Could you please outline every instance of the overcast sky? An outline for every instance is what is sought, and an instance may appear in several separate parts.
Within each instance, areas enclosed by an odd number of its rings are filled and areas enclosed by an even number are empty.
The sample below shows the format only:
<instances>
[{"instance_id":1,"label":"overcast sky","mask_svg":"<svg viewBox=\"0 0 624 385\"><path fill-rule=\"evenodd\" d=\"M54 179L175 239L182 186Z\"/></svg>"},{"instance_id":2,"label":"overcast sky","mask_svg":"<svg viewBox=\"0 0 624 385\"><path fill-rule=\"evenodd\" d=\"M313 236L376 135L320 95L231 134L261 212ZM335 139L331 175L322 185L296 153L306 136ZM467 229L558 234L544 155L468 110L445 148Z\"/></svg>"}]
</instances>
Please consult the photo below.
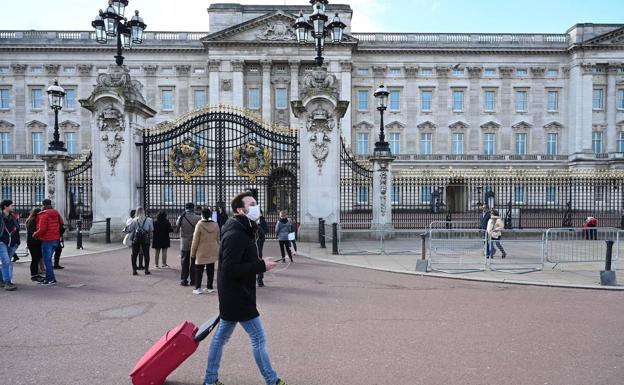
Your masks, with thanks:
<instances>
[{"instance_id":1,"label":"overcast sky","mask_svg":"<svg viewBox=\"0 0 624 385\"><path fill-rule=\"evenodd\" d=\"M576 23L624 23L623 0L527 0L517 1L473 0L348 0L344 1L330 1L330 4L350 4L354 11L352 31L357 32L490 32L563 33ZM107 0L0 0L0 12L3 30L87 30L91 28L90 23L97 14L98 9L107 7ZM309 14L311 7L308 0L266 0L226 1L190 0L167 1L163 0L130 0L127 15L138 8L150 31L208 31L207 7L212 3L272 4L302 5L302 9Z\"/></svg>"}]
</instances>

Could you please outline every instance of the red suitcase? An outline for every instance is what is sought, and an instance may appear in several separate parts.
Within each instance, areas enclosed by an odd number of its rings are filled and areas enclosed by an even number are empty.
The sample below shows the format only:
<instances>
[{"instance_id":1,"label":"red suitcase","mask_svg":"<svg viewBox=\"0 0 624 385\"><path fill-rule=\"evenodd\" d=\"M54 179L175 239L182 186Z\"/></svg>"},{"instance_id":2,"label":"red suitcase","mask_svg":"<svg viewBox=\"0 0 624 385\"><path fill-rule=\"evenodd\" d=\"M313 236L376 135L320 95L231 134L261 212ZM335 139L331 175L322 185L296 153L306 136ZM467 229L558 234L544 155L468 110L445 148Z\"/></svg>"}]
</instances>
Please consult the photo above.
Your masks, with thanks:
<instances>
[{"instance_id":1,"label":"red suitcase","mask_svg":"<svg viewBox=\"0 0 624 385\"><path fill-rule=\"evenodd\" d=\"M190 322L186 321L169 331L155 344L143 356L136 365L130 375L133 385L162 385L165 381L168 375L172 372L190 356L194 353L197 348L199 343L212 331L219 321L219 317L215 316L208 321L199 328Z\"/></svg>"}]
</instances>

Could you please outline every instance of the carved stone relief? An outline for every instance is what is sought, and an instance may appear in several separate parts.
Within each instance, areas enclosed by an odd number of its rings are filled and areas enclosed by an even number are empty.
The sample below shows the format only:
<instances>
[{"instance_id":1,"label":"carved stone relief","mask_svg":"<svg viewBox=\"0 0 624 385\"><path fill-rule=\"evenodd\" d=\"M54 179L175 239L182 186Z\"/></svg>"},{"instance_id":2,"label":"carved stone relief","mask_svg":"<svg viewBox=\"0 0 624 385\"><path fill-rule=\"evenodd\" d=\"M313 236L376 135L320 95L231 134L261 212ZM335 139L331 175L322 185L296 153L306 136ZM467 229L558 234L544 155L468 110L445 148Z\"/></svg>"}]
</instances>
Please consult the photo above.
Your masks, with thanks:
<instances>
[{"instance_id":1,"label":"carved stone relief","mask_svg":"<svg viewBox=\"0 0 624 385\"><path fill-rule=\"evenodd\" d=\"M122 113L111 105L111 106L104 109L97 118L97 124L98 128L102 133L101 140L104 147L104 153L109 162L111 169L111 176L115 175L115 167L118 159L121 154L124 141L123 136L119 133L125 131L125 123Z\"/></svg>"},{"instance_id":2,"label":"carved stone relief","mask_svg":"<svg viewBox=\"0 0 624 385\"><path fill-rule=\"evenodd\" d=\"M316 68L304 76L302 88L300 92L300 99L302 100L313 95L324 94L329 94L336 99L339 99L339 95L336 84L337 82L336 77L332 74L327 73L326 69L320 68Z\"/></svg>"},{"instance_id":3,"label":"carved stone relief","mask_svg":"<svg viewBox=\"0 0 624 385\"><path fill-rule=\"evenodd\" d=\"M323 165L329 153L329 144L331 143L331 139L329 135L333 130L335 126L335 122L334 118L330 117L328 111L319 106L309 116L306 122L306 127L309 134L309 141L311 145L311 153L317 164L319 171L319 175L321 174Z\"/></svg>"},{"instance_id":4,"label":"carved stone relief","mask_svg":"<svg viewBox=\"0 0 624 385\"><path fill-rule=\"evenodd\" d=\"M191 68L191 66L189 65L175 65L176 73L177 74L180 76L185 76L189 75Z\"/></svg>"},{"instance_id":5,"label":"carved stone relief","mask_svg":"<svg viewBox=\"0 0 624 385\"><path fill-rule=\"evenodd\" d=\"M14 73L19 74L24 74L28 66L27 64L12 64L11 67Z\"/></svg>"},{"instance_id":6,"label":"carved stone relief","mask_svg":"<svg viewBox=\"0 0 624 385\"><path fill-rule=\"evenodd\" d=\"M289 24L281 20L277 20L276 22L270 23L260 32L256 35L257 39L261 40L272 41L291 41L296 40L296 36L292 26L289 22Z\"/></svg>"},{"instance_id":7,"label":"carved stone relief","mask_svg":"<svg viewBox=\"0 0 624 385\"><path fill-rule=\"evenodd\" d=\"M56 64L47 64L43 66L46 70L48 75L57 75L60 69L60 65Z\"/></svg>"},{"instance_id":8,"label":"carved stone relief","mask_svg":"<svg viewBox=\"0 0 624 385\"><path fill-rule=\"evenodd\" d=\"M387 191L388 169L388 162L380 162L380 192L381 196L380 201L381 216L383 217L386 215L387 205L386 207L387 195Z\"/></svg>"},{"instance_id":9,"label":"carved stone relief","mask_svg":"<svg viewBox=\"0 0 624 385\"><path fill-rule=\"evenodd\" d=\"M221 82L221 90L224 91L231 91L232 89L232 80L230 79L223 79Z\"/></svg>"},{"instance_id":10,"label":"carved stone relief","mask_svg":"<svg viewBox=\"0 0 624 385\"><path fill-rule=\"evenodd\" d=\"M115 175L115 169L116 163L122 151L122 145L124 141L123 137L121 136L119 132L112 132L108 133L104 133L101 138L104 146L104 153L109 162L111 169L110 175L113 176ZM108 138L112 135L112 139Z\"/></svg>"},{"instance_id":11,"label":"carved stone relief","mask_svg":"<svg viewBox=\"0 0 624 385\"><path fill-rule=\"evenodd\" d=\"M93 68L93 65L89 64L78 64L77 67L80 74L81 75L90 75Z\"/></svg>"}]
</instances>

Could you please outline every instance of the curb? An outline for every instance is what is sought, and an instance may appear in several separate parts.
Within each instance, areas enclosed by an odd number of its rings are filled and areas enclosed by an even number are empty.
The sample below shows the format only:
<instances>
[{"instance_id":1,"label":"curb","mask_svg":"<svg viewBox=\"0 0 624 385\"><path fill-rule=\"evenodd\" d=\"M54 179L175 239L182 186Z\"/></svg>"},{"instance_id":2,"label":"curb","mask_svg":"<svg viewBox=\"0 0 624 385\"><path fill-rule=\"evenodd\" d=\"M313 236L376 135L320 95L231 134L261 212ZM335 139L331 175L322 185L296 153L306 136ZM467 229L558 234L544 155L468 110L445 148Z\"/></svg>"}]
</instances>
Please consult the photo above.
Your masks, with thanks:
<instances>
[{"instance_id":1,"label":"curb","mask_svg":"<svg viewBox=\"0 0 624 385\"><path fill-rule=\"evenodd\" d=\"M560 288L565 288L593 290L620 291L624 291L624 286L620 285L616 286L586 285L580 284L576 285L572 284L521 281L510 279L482 278L478 278L452 275L440 273L425 273L413 271L374 267L368 265L354 264L332 260L324 258L320 258L300 253L301 255L314 260L330 263L366 269L394 273L427 277L450 279L477 282L511 284L515 285L532 286Z\"/></svg>"}]
</instances>

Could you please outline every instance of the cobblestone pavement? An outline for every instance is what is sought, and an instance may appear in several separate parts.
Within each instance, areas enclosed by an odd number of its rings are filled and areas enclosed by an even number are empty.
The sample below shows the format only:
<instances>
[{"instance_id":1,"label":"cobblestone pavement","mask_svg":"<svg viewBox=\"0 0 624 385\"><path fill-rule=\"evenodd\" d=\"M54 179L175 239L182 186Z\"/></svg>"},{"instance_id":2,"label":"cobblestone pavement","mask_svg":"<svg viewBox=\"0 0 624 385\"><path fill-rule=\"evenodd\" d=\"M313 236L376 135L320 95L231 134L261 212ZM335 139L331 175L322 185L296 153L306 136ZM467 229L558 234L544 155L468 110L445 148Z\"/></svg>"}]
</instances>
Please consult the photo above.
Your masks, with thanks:
<instances>
[{"instance_id":1,"label":"cobblestone pavement","mask_svg":"<svg viewBox=\"0 0 624 385\"><path fill-rule=\"evenodd\" d=\"M267 288L258 289L258 304L267 330L272 361L279 374L291 385L474 384L566 384L621 384L624 377L624 292L537 287L441 279L384 272L297 258L287 269L266 275ZM109 251L63 259L66 269L58 272L59 286L42 288L28 281L28 263L15 264L17 292L0 291L3 326L0 332L0 379L1 384L90 385L130 384L128 374L142 354L169 329L185 320L200 323L217 311L217 295L192 295L191 288L179 286L178 253L172 249L169 258L174 270L152 270L152 276L131 277L128 250ZM227 385L259 385L263 382L253 360L245 333L238 327L225 351L220 379ZM209 340L170 377L168 385L198 385L202 383ZM268 241L265 255L277 255L277 244Z\"/></svg>"}]
</instances>

